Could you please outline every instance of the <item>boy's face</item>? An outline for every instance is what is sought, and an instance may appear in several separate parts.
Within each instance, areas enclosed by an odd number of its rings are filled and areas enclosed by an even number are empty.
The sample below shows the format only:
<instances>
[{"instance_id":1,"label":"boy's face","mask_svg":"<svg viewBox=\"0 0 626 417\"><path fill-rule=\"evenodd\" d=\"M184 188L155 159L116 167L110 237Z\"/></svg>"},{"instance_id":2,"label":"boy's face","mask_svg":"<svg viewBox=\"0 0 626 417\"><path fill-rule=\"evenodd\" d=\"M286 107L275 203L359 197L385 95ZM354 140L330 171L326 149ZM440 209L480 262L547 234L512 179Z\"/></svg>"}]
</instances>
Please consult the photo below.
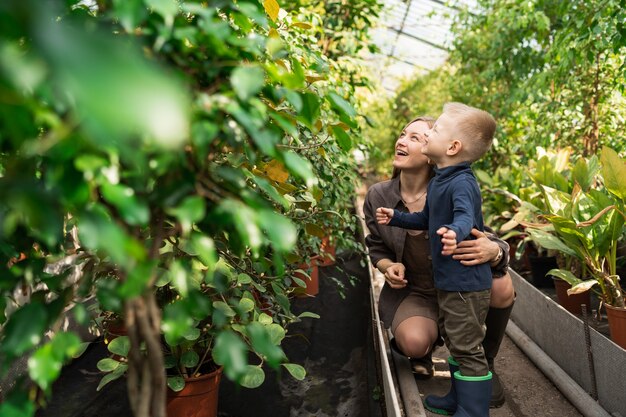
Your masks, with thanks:
<instances>
[{"instance_id":1,"label":"boy's face","mask_svg":"<svg viewBox=\"0 0 626 417\"><path fill-rule=\"evenodd\" d=\"M443 113L436 121L432 129L425 133L425 141L422 147L421 151L436 163L446 156L449 148L455 138L455 125L454 120L450 115Z\"/></svg>"}]
</instances>

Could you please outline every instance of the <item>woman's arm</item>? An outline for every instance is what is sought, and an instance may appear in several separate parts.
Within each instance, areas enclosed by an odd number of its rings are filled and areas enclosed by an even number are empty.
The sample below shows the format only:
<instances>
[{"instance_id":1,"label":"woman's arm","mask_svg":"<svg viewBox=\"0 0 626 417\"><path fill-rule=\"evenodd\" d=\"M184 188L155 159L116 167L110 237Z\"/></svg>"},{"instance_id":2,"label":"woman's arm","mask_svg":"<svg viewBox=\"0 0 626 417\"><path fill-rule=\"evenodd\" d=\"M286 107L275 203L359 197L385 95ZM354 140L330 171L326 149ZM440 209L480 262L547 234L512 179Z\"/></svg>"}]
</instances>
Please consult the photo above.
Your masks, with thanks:
<instances>
[{"instance_id":1,"label":"woman's arm","mask_svg":"<svg viewBox=\"0 0 626 417\"><path fill-rule=\"evenodd\" d=\"M385 276L385 280L391 288L397 289L406 286L407 282L404 278L405 266L401 263L395 262L395 253L385 242L379 232L379 225L376 220L375 213L376 209L372 203L372 189L370 189L366 195L363 208L365 220L369 233L365 238L365 242L369 252L369 255L373 265Z\"/></svg>"},{"instance_id":2,"label":"woman's arm","mask_svg":"<svg viewBox=\"0 0 626 417\"><path fill-rule=\"evenodd\" d=\"M365 237L365 241L372 264L376 266L382 259L395 260L395 251L385 243L378 228L387 226L380 226L377 222L375 213L376 209L372 201L372 195L375 191L371 188L369 189L365 197L363 209L365 221L369 234Z\"/></svg>"}]
</instances>

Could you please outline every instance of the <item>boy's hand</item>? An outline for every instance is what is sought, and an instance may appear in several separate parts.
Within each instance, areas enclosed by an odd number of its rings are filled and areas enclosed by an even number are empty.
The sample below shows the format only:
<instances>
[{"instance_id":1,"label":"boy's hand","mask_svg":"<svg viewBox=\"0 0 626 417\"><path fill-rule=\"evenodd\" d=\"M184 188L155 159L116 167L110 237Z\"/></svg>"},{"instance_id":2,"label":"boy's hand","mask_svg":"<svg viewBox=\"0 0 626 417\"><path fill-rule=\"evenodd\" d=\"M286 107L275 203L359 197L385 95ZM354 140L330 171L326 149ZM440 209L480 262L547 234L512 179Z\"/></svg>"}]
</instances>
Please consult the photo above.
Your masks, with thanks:
<instances>
[{"instance_id":1,"label":"boy's hand","mask_svg":"<svg viewBox=\"0 0 626 417\"><path fill-rule=\"evenodd\" d=\"M388 224L393 216L394 214L394 210L389 208L379 207L376 211L376 217L378 224Z\"/></svg>"},{"instance_id":2,"label":"boy's hand","mask_svg":"<svg viewBox=\"0 0 626 417\"><path fill-rule=\"evenodd\" d=\"M442 227L437 230L437 234L441 236L442 244L443 248L441 254L444 255L452 255L457 246L456 236L456 232L445 227Z\"/></svg>"}]
</instances>

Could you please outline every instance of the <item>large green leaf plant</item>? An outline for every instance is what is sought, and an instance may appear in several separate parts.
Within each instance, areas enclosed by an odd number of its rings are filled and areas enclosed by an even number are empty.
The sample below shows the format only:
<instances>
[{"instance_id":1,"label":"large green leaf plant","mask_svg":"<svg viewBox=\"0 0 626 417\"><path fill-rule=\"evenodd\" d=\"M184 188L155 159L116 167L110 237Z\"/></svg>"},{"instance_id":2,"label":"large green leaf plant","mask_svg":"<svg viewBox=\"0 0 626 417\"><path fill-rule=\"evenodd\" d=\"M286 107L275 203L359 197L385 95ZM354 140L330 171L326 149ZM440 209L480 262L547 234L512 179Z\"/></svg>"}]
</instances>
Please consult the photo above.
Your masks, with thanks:
<instances>
[{"instance_id":1,"label":"large green leaf plant","mask_svg":"<svg viewBox=\"0 0 626 417\"><path fill-rule=\"evenodd\" d=\"M545 202L545 209L539 210L538 214L547 221L547 225L531 224L528 229L533 239L542 247L557 250L580 261L588 271L589 277L576 277L569 269L555 269L549 273L563 279L573 286L567 293L577 293L592 289L597 291L603 301L611 306L625 308L624 291L617 272L617 247L624 237L624 225L626 217L626 161L613 150L606 147L601 150L599 161L599 172L595 157L578 159L570 174L573 186L570 192L540 184Z\"/></svg>"}]
</instances>

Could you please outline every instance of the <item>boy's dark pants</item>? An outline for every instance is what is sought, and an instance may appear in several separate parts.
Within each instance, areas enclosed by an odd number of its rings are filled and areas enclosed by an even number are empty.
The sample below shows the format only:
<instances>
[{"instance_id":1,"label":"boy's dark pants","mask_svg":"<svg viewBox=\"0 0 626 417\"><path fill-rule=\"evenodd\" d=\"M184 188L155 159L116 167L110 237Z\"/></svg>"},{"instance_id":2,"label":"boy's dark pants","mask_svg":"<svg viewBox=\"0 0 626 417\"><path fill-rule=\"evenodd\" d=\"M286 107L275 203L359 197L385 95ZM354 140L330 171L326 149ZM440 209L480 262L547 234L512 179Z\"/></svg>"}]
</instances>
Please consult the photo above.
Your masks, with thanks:
<instances>
[{"instance_id":1,"label":"boy's dark pants","mask_svg":"<svg viewBox=\"0 0 626 417\"><path fill-rule=\"evenodd\" d=\"M439 307L439 330L453 358L459 363L461 374L465 376L485 376L490 372L482 344L485 334L485 320L489 307L491 289L486 290L466 292L454 292L438 290L437 294Z\"/></svg>"}]
</instances>

